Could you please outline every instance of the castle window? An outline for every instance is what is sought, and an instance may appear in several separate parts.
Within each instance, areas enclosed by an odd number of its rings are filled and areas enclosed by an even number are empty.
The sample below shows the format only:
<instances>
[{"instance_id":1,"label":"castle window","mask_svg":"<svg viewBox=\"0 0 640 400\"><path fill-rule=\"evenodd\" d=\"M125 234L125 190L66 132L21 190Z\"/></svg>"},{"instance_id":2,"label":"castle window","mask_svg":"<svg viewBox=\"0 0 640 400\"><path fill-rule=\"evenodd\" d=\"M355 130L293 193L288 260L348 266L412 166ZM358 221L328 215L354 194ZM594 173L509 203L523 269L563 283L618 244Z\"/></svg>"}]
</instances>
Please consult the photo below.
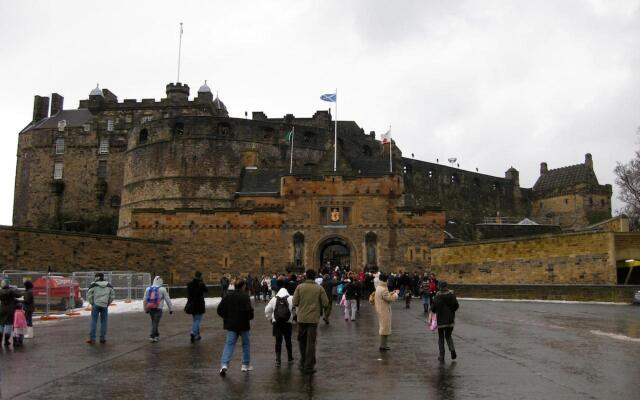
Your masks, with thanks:
<instances>
[{"instance_id":1,"label":"castle window","mask_svg":"<svg viewBox=\"0 0 640 400\"><path fill-rule=\"evenodd\" d=\"M459 182L459 178L457 173L453 173L451 176L451 183L454 184L458 184Z\"/></svg>"},{"instance_id":2,"label":"castle window","mask_svg":"<svg viewBox=\"0 0 640 400\"><path fill-rule=\"evenodd\" d=\"M221 136L229 136L231 133L231 128L228 124L224 123L222 123L218 125L218 134Z\"/></svg>"},{"instance_id":3,"label":"castle window","mask_svg":"<svg viewBox=\"0 0 640 400\"><path fill-rule=\"evenodd\" d=\"M98 165L98 178L100 178L105 179L107 176L107 161L105 160L99 160Z\"/></svg>"},{"instance_id":4,"label":"castle window","mask_svg":"<svg viewBox=\"0 0 640 400\"><path fill-rule=\"evenodd\" d=\"M147 129L142 129L139 133L138 143L141 144L146 143L148 139L148 133Z\"/></svg>"},{"instance_id":5,"label":"castle window","mask_svg":"<svg viewBox=\"0 0 640 400\"><path fill-rule=\"evenodd\" d=\"M60 120L57 125L58 129L59 132L63 132L65 129L67 123L66 120Z\"/></svg>"},{"instance_id":6,"label":"castle window","mask_svg":"<svg viewBox=\"0 0 640 400\"><path fill-rule=\"evenodd\" d=\"M501 190L500 189L500 187L499 183L495 182L492 185L492 190L497 191Z\"/></svg>"},{"instance_id":7,"label":"castle window","mask_svg":"<svg viewBox=\"0 0 640 400\"><path fill-rule=\"evenodd\" d=\"M142 124L152 121L153 117L151 116L143 116L141 119L141 123L144 123Z\"/></svg>"},{"instance_id":8,"label":"castle window","mask_svg":"<svg viewBox=\"0 0 640 400\"><path fill-rule=\"evenodd\" d=\"M366 262L367 266L375 266L377 262L376 259L376 255L377 235L373 232L368 232L365 237L366 257Z\"/></svg>"},{"instance_id":9,"label":"castle window","mask_svg":"<svg viewBox=\"0 0 640 400\"><path fill-rule=\"evenodd\" d=\"M173 130L173 134L178 136L183 134L184 132L184 124L181 122L176 122L174 125Z\"/></svg>"},{"instance_id":10,"label":"castle window","mask_svg":"<svg viewBox=\"0 0 640 400\"><path fill-rule=\"evenodd\" d=\"M125 117L126 124L127 123L131 123L133 118L131 114L127 114Z\"/></svg>"},{"instance_id":11,"label":"castle window","mask_svg":"<svg viewBox=\"0 0 640 400\"><path fill-rule=\"evenodd\" d=\"M568 199L564 199L565 204L568 204Z\"/></svg>"},{"instance_id":12,"label":"castle window","mask_svg":"<svg viewBox=\"0 0 640 400\"><path fill-rule=\"evenodd\" d=\"M64 138L56 138L55 145L55 154L60 155L60 154L64 154L65 149L65 145Z\"/></svg>"},{"instance_id":13,"label":"castle window","mask_svg":"<svg viewBox=\"0 0 640 400\"><path fill-rule=\"evenodd\" d=\"M473 185L474 187L478 187L480 186L480 182L478 178L476 177L474 177L473 180Z\"/></svg>"},{"instance_id":14,"label":"castle window","mask_svg":"<svg viewBox=\"0 0 640 400\"><path fill-rule=\"evenodd\" d=\"M366 156L372 156L372 151L370 147L365 145L364 147L363 145L363 154Z\"/></svg>"},{"instance_id":15,"label":"castle window","mask_svg":"<svg viewBox=\"0 0 640 400\"><path fill-rule=\"evenodd\" d=\"M121 204L121 199L119 196L115 195L111 197L110 202L111 207L116 208L120 206Z\"/></svg>"},{"instance_id":16,"label":"castle window","mask_svg":"<svg viewBox=\"0 0 640 400\"><path fill-rule=\"evenodd\" d=\"M61 162L55 162L54 165L54 177L53 175L54 180L59 180L63 179L63 163Z\"/></svg>"},{"instance_id":17,"label":"castle window","mask_svg":"<svg viewBox=\"0 0 640 400\"><path fill-rule=\"evenodd\" d=\"M328 211L327 207L320 207L319 212L319 221L320 225L327 225L328 223Z\"/></svg>"},{"instance_id":18,"label":"castle window","mask_svg":"<svg viewBox=\"0 0 640 400\"><path fill-rule=\"evenodd\" d=\"M304 236L301 232L297 232L293 237L294 257L294 264L298 269L303 268L304 264Z\"/></svg>"},{"instance_id":19,"label":"castle window","mask_svg":"<svg viewBox=\"0 0 640 400\"><path fill-rule=\"evenodd\" d=\"M89 123L85 123L84 125L83 123L83 128L84 132L89 132L91 129L91 124Z\"/></svg>"},{"instance_id":20,"label":"castle window","mask_svg":"<svg viewBox=\"0 0 640 400\"><path fill-rule=\"evenodd\" d=\"M344 224L348 224L352 221L350 221L351 211L350 207L343 207L342 210L342 223Z\"/></svg>"},{"instance_id":21,"label":"castle window","mask_svg":"<svg viewBox=\"0 0 640 400\"><path fill-rule=\"evenodd\" d=\"M114 130L114 121L110 119L108 120L107 121L107 131L111 132L112 131Z\"/></svg>"},{"instance_id":22,"label":"castle window","mask_svg":"<svg viewBox=\"0 0 640 400\"><path fill-rule=\"evenodd\" d=\"M304 134L304 142L308 144L311 143L313 143L314 139L314 135L313 132L306 131Z\"/></svg>"},{"instance_id":23,"label":"castle window","mask_svg":"<svg viewBox=\"0 0 640 400\"><path fill-rule=\"evenodd\" d=\"M433 170L428 170L427 175L428 178L431 179L434 177L434 173Z\"/></svg>"},{"instance_id":24,"label":"castle window","mask_svg":"<svg viewBox=\"0 0 640 400\"><path fill-rule=\"evenodd\" d=\"M406 174L411 174L412 172L412 166L410 165L404 165L403 168L403 172Z\"/></svg>"},{"instance_id":25,"label":"castle window","mask_svg":"<svg viewBox=\"0 0 640 400\"><path fill-rule=\"evenodd\" d=\"M100 140L98 152L100 154L108 154L109 152L109 139L107 138L101 138Z\"/></svg>"},{"instance_id":26,"label":"castle window","mask_svg":"<svg viewBox=\"0 0 640 400\"><path fill-rule=\"evenodd\" d=\"M601 206L605 207L603 206L605 206L605 201L603 198L601 201Z\"/></svg>"}]
</instances>

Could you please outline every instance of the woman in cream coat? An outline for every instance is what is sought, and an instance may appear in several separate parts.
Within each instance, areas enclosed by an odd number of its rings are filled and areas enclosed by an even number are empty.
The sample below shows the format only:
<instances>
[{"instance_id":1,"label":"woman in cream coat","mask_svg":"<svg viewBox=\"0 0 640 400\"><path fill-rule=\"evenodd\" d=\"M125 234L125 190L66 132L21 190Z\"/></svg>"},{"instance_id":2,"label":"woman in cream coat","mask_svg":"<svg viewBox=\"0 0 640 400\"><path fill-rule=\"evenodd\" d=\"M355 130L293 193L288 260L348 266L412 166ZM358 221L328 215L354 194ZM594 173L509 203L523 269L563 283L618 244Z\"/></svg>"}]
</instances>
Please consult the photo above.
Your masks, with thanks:
<instances>
[{"instance_id":1,"label":"woman in cream coat","mask_svg":"<svg viewBox=\"0 0 640 400\"><path fill-rule=\"evenodd\" d=\"M391 302L398 300L398 289L390 293L387 286L387 275L383 273L380 273L379 278L379 283L376 289L375 296L375 306L379 324L380 345L379 350L384 351L391 350L388 346L388 337L392 332L392 326L391 328L392 319Z\"/></svg>"}]
</instances>

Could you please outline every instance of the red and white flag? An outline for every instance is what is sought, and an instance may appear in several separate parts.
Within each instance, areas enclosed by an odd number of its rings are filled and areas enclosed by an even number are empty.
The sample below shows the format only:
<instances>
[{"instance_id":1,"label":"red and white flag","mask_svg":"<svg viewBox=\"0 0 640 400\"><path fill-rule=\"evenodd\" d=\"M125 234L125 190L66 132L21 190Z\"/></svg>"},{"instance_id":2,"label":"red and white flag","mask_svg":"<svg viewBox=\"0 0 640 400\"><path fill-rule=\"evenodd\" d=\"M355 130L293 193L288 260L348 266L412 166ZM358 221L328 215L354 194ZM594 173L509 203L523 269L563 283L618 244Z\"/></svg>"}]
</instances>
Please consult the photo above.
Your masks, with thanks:
<instances>
[{"instance_id":1,"label":"red and white flag","mask_svg":"<svg viewBox=\"0 0 640 400\"><path fill-rule=\"evenodd\" d=\"M391 142L391 129L388 130L388 131L381 136L383 145Z\"/></svg>"}]
</instances>

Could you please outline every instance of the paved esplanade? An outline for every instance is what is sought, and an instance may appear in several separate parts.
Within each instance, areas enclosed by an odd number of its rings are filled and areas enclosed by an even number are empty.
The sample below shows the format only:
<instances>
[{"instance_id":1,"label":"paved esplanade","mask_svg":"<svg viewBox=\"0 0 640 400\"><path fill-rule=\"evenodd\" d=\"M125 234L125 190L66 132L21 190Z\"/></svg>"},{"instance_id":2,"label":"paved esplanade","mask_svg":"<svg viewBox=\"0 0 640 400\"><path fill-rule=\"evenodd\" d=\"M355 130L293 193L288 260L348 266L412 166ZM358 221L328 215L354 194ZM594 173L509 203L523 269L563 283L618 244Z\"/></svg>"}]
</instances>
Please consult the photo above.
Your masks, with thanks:
<instances>
[{"instance_id":1,"label":"paved esplanade","mask_svg":"<svg viewBox=\"0 0 640 400\"><path fill-rule=\"evenodd\" d=\"M454 363L448 358L441 366L437 360L437 336L426 329L417 300L408 311L400 301L394 305L392 351L382 355L378 350L377 326L372 307L363 301L360 319L355 323L345 323L335 306L330 326L319 326L317 373L312 377L303 376L296 366L274 368L273 342L269 323L262 317L263 303L258 303L252 330L252 360L255 370L249 373L240 372L240 348L238 344L227 378L217 375L224 338L221 321L213 309L209 309L203 322L203 340L195 345L188 343L189 319L181 310L170 317L166 312L160 327L161 341L154 345L147 341L149 322L145 313L111 315L108 344L91 346L84 343L88 328L88 318L41 325L36 329L37 339L27 342L25 348L0 354L3 398L53 399L84 398L126 398L307 399L378 399L639 399L640 392L640 307L614 305L523 303L479 301L462 301L454 333L459 359ZM299 360L297 344L294 340L294 357ZM608 334L624 335L617 339Z\"/></svg>"}]
</instances>

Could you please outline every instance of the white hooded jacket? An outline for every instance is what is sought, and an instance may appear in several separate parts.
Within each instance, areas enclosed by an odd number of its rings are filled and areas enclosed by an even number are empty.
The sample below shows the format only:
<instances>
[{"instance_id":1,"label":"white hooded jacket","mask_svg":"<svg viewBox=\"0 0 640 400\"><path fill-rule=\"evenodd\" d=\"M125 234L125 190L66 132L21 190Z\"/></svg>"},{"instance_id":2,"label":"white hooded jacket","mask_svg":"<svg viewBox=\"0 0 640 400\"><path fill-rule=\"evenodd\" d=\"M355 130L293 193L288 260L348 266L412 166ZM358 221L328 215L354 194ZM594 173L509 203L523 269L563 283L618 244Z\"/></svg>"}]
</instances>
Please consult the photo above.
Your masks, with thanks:
<instances>
[{"instance_id":1,"label":"white hooded jacket","mask_svg":"<svg viewBox=\"0 0 640 400\"><path fill-rule=\"evenodd\" d=\"M265 308L265 317L275 323L275 318L274 314L277 298L289 297L287 299L289 305L289 309L291 313L291 315L288 321L290 323L292 323L294 315L293 300L293 296L289 295L287 289L282 288L277 292L276 296L272 297L268 303Z\"/></svg>"},{"instance_id":2,"label":"white hooded jacket","mask_svg":"<svg viewBox=\"0 0 640 400\"><path fill-rule=\"evenodd\" d=\"M170 313L173 309L171 301L168 291L163 286L163 281L160 276L156 276L153 282L152 287L158 287L159 289L158 293L160 298L159 309L163 310L163 305L166 301ZM146 311L147 305L147 300L150 287L148 287L145 291L143 299L143 306Z\"/></svg>"}]
</instances>

